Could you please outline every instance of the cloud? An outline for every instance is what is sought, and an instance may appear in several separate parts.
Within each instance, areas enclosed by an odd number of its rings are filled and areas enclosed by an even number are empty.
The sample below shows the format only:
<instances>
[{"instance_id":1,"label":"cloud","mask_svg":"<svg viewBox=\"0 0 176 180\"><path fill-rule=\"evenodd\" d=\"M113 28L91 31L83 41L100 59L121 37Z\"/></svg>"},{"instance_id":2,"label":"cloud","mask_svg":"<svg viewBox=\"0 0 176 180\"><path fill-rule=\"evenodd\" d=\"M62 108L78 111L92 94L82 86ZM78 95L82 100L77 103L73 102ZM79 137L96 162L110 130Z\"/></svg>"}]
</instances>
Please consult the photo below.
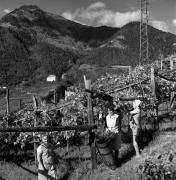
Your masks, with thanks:
<instances>
[{"instance_id":1,"label":"cloud","mask_svg":"<svg viewBox=\"0 0 176 180\"><path fill-rule=\"evenodd\" d=\"M140 19L140 15L139 10L135 11L130 11L122 13L120 12L116 12L106 9L106 7L104 3L102 2L96 2L91 4L86 8L79 8L74 11L76 12L70 12L72 11L68 10L62 14L62 16L70 20L81 22L82 22L85 24L94 25L92 26L108 25L106 26L120 27L132 21L136 21Z\"/></svg>"},{"instance_id":2,"label":"cloud","mask_svg":"<svg viewBox=\"0 0 176 180\"><path fill-rule=\"evenodd\" d=\"M163 31L168 32L169 31L169 27L168 24L163 21L161 21L153 19L153 20L150 21L150 23L153 27Z\"/></svg>"},{"instance_id":3,"label":"cloud","mask_svg":"<svg viewBox=\"0 0 176 180\"><path fill-rule=\"evenodd\" d=\"M176 19L173 19L172 23L175 27L176 25Z\"/></svg>"},{"instance_id":4,"label":"cloud","mask_svg":"<svg viewBox=\"0 0 176 180\"><path fill-rule=\"evenodd\" d=\"M134 21L138 21L140 18L140 11L136 10L138 11L132 11L121 13L119 12L115 12L115 13L111 11L104 11L102 14L102 16L100 16L100 20L99 21L100 25L107 25L116 27L120 27L130 22Z\"/></svg>"},{"instance_id":5,"label":"cloud","mask_svg":"<svg viewBox=\"0 0 176 180\"><path fill-rule=\"evenodd\" d=\"M67 19L72 20L74 20L73 14L69 11L68 10L61 15Z\"/></svg>"},{"instance_id":6,"label":"cloud","mask_svg":"<svg viewBox=\"0 0 176 180\"><path fill-rule=\"evenodd\" d=\"M90 6L89 5L87 9L91 10L92 8L92 10L95 9L93 10L97 9L101 9L105 8L105 3L101 2L95 2L96 3L92 3Z\"/></svg>"},{"instance_id":7,"label":"cloud","mask_svg":"<svg viewBox=\"0 0 176 180\"><path fill-rule=\"evenodd\" d=\"M3 12L7 14L11 12L11 10L9 9L4 9Z\"/></svg>"},{"instance_id":8,"label":"cloud","mask_svg":"<svg viewBox=\"0 0 176 180\"><path fill-rule=\"evenodd\" d=\"M136 10L132 8L132 10L130 7L129 11L125 12L119 12L117 11L115 12L109 9L107 9L105 3L99 1L89 5L87 8L79 8L74 11L76 12L70 12L72 11L68 10L62 14L62 16L68 19L85 24L93 26L99 26L104 25L114 27L121 27L130 22L137 21L141 20L140 19L140 10ZM151 25L156 28L163 31L169 31L169 27L168 26L165 22L154 19L151 15L150 20L150 25Z\"/></svg>"}]
</instances>

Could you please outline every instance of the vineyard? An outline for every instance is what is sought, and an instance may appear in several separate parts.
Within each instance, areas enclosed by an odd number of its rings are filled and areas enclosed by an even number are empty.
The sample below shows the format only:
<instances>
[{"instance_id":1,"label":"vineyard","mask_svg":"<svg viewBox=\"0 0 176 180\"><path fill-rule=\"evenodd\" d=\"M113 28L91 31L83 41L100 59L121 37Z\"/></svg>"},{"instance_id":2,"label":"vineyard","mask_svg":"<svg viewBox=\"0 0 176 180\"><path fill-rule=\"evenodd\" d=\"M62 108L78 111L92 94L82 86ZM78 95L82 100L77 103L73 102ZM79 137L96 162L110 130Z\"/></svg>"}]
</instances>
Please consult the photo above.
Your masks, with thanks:
<instances>
[{"instance_id":1,"label":"vineyard","mask_svg":"<svg viewBox=\"0 0 176 180\"><path fill-rule=\"evenodd\" d=\"M92 105L93 119L98 128L94 130L96 139L101 138L104 129L103 126L105 117L107 113L107 106L110 104L116 104L121 110L123 117L121 126L122 132L123 150L122 154L128 151L133 155L133 149L130 144L131 140L131 134L129 130L129 115L128 111L132 108L132 100L139 99L142 101L141 108L141 124L143 132L143 144L147 144L150 138L148 132L158 131L160 116L170 113L169 102L170 104L171 93L175 91L173 87L173 82L176 81L175 71L171 71L168 73L160 72L158 68L154 65L146 65L144 66L138 66L129 74L125 74L119 75L106 73L106 75L101 77L91 84L91 89L72 86L67 89L73 93L71 95L57 103L47 103L47 101L41 101L39 96L35 95L32 102L24 105L24 106L21 110L12 112L8 115L4 116L0 122L0 129L13 128L49 127L73 127L90 125L89 119L88 104L87 96L90 95ZM71 165L69 159L78 158L78 162L87 170L80 170L77 174L77 179L84 174L91 174L90 157L89 149L90 137L88 131L76 129L78 130L53 131L49 132L53 144L61 143L57 155L62 165L60 165L59 169L64 169L64 166L68 171L68 163L71 167L72 175L70 178L75 178L75 169L76 163ZM34 156L33 149L35 144L39 143L42 132L4 132L0 131L0 160L11 161L15 161L19 163L29 162L34 162ZM102 167L102 162L101 157L97 157L98 168ZM152 163L146 162L146 167L152 166ZM155 70L152 75L151 67L154 67ZM149 170L145 170L146 176L148 175Z\"/></svg>"}]
</instances>

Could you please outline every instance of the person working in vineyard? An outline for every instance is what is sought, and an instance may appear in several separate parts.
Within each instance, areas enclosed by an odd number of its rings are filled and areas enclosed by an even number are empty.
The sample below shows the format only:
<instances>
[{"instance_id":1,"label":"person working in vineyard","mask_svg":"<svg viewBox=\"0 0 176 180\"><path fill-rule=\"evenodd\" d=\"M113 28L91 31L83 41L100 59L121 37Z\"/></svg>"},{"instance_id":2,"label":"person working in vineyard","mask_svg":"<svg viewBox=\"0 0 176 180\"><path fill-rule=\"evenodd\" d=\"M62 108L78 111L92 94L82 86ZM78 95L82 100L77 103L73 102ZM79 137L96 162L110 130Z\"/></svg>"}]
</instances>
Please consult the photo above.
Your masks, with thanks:
<instances>
[{"instance_id":1,"label":"person working in vineyard","mask_svg":"<svg viewBox=\"0 0 176 180\"><path fill-rule=\"evenodd\" d=\"M123 117L123 107L120 102L121 101L113 101L114 109L115 113L119 116L118 118L118 122L119 132L121 132L121 125Z\"/></svg>"},{"instance_id":2,"label":"person working in vineyard","mask_svg":"<svg viewBox=\"0 0 176 180\"><path fill-rule=\"evenodd\" d=\"M114 108L113 106L109 106L108 109L108 115L106 117L106 132L107 136L109 139L109 143L112 148L113 149L116 163L118 166L118 159L119 151L121 144L121 139L119 123L118 120L119 122L119 115L115 113Z\"/></svg>"},{"instance_id":3,"label":"person working in vineyard","mask_svg":"<svg viewBox=\"0 0 176 180\"><path fill-rule=\"evenodd\" d=\"M47 134L43 134L45 135L42 135L42 141L41 145L37 148L37 152L38 168L38 180L57 180L56 169L56 162L55 164L56 156L54 150L55 147L51 144L49 142L49 136Z\"/></svg>"},{"instance_id":4,"label":"person working in vineyard","mask_svg":"<svg viewBox=\"0 0 176 180\"><path fill-rule=\"evenodd\" d=\"M138 138L140 127L140 107L141 101L139 100L134 100L133 103L133 108L135 108L131 111L130 112L131 116L132 114L131 119L129 124L132 131L133 139L133 144L136 154L137 157L141 156L140 155L138 143Z\"/></svg>"}]
</instances>

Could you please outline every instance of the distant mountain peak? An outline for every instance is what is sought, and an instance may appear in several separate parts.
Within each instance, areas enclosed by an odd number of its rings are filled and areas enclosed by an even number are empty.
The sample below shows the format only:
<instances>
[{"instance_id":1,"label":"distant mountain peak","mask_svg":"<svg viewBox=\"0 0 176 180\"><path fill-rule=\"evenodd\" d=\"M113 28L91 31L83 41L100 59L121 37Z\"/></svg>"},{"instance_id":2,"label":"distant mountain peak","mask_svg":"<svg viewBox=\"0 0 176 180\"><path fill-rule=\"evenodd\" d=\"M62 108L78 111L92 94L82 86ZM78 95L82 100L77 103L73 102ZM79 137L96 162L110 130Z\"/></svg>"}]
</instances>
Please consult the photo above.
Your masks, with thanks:
<instances>
[{"instance_id":1,"label":"distant mountain peak","mask_svg":"<svg viewBox=\"0 0 176 180\"><path fill-rule=\"evenodd\" d=\"M18 8L17 8L8 14L4 15L0 21L1 26L8 23L9 25L10 23L11 27L19 27L17 28L24 27L32 27L34 22L42 20L45 18L45 12L37 6L33 5L25 5Z\"/></svg>"},{"instance_id":2,"label":"distant mountain peak","mask_svg":"<svg viewBox=\"0 0 176 180\"><path fill-rule=\"evenodd\" d=\"M36 5L23 5L18 8L17 9L30 10L41 10L41 8L40 8Z\"/></svg>"},{"instance_id":3,"label":"distant mountain peak","mask_svg":"<svg viewBox=\"0 0 176 180\"><path fill-rule=\"evenodd\" d=\"M20 7L15 9L15 10L10 13L11 14L16 14L22 16L20 15L25 15L25 13L30 13L32 15L33 13L33 17L35 15L37 15L37 13L44 13L44 11L42 9L35 5L22 5L24 6L20 6Z\"/></svg>"},{"instance_id":4,"label":"distant mountain peak","mask_svg":"<svg viewBox=\"0 0 176 180\"><path fill-rule=\"evenodd\" d=\"M31 16L32 14L32 17L36 16L40 14L52 16L54 18L59 19L66 20L65 18L56 14L50 13L42 10L42 9L35 5L24 5L15 10L18 11L22 11L24 15L29 15L29 12ZM26 13L28 14L25 14Z\"/></svg>"},{"instance_id":5,"label":"distant mountain peak","mask_svg":"<svg viewBox=\"0 0 176 180\"><path fill-rule=\"evenodd\" d=\"M45 12L38 7L39 6L32 5L26 6L28 5L23 5L25 6L22 6L16 9L9 14L10 15L16 16L19 17L25 17L32 21L32 20L37 18L44 14Z\"/></svg>"},{"instance_id":6,"label":"distant mountain peak","mask_svg":"<svg viewBox=\"0 0 176 180\"><path fill-rule=\"evenodd\" d=\"M23 28L28 28L34 26L39 26L48 27L52 24L52 26L56 23L58 23L55 21L64 21L68 21L68 20L61 16L47 12L35 5L25 5L18 8L17 8L8 14L4 15L0 21L0 26L12 27ZM53 23L50 23L54 21L56 22Z\"/></svg>"}]
</instances>

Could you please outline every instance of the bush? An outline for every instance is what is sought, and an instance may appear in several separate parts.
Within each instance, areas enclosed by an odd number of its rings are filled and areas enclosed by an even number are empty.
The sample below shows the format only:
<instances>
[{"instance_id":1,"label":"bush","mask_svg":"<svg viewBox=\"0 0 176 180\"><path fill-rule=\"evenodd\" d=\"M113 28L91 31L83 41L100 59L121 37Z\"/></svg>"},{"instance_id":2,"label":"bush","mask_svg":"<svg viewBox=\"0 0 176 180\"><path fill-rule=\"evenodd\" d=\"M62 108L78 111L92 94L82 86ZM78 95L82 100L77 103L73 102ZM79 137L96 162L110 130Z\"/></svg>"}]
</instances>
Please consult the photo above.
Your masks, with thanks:
<instances>
[{"instance_id":1,"label":"bush","mask_svg":"<svg viewBox=\"0 0 176 180\"><path fill-rule=\"evenodd\" d=\"M174 166L169 163L167 164L162 163L164 162L156 163L155 163L149 160L146 160L144 164L139 166L137 170L138 180L175 180L176 178L176 170Z\"/></svg>"}]
</instances>

